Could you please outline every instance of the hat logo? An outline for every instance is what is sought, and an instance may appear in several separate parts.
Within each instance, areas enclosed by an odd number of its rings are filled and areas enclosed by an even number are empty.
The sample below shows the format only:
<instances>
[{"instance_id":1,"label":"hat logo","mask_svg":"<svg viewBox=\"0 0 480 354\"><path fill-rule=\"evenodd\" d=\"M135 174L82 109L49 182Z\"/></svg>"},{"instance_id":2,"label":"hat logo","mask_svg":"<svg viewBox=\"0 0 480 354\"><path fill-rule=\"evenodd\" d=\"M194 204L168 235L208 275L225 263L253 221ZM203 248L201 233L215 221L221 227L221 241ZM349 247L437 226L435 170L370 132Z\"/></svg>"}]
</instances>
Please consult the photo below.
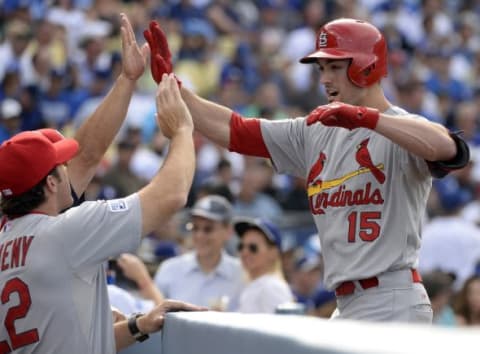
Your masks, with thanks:
<instances>
[{"instance_id":1,"label":"hat logo","mask_svg":"<svg viewBox=\"0 0 480 354\"><path fill-rule=\"evenodd\" d=\"M323 47L327 47L327 33L325 32L321 32L318 37L317 46L319 48Z\"/></svg>"}]
</instances>

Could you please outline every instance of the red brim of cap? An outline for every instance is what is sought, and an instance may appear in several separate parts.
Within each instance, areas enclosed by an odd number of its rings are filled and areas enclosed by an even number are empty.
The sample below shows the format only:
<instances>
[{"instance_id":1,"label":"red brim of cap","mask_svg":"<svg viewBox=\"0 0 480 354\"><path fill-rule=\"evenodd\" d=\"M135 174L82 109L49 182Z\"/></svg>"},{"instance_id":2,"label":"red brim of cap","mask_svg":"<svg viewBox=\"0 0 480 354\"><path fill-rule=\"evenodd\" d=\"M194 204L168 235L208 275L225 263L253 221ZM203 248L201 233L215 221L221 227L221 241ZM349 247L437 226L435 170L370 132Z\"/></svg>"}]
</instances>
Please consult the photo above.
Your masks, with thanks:
<instances>
[{"instance_id":1,"label":"red brim of cap","mask_svg":"<svg viewBox=\"0 0 480 354\"><path fill-rule=\"evenodd\" d=\"M321 58L326 59L347 59L352 58L352 54L351 52L347 52L333 48L325 48L316 51L306 56L299 60L300 63L313 63L317 61L317 59Z\"/></svg>"},{"instance_id":2,"label":"red brim of cap","mask_svg":"<svg viewBox=\"0 0 480 354\"><path fill-rule=\"evenodd\" d=\"M53 144L56 151L56 164L58 165L63 164L70 160L75 156L79 149L79 145L77 141L73 139L63 139Z\"/></svg>"}]
</instances>

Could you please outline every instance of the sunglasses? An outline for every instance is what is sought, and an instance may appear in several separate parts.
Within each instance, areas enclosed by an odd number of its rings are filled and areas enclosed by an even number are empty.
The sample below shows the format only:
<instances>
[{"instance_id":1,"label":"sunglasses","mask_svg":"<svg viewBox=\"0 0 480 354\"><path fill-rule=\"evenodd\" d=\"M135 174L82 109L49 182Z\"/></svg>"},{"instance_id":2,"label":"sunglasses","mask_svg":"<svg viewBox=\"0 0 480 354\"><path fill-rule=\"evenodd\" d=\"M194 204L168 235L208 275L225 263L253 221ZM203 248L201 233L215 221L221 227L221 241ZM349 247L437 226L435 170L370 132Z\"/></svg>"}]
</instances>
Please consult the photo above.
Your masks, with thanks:
<instances>
[{"instance_id":1,"label":"sunglasses","mask_svg":"<svg viewBox=\"0 0 480 354\"><path fill-rule=\"evenodd\" d=\"M258 253L259 249L259 246L256 244L250 243L246 243L240 242L237 247L238 252L241 252L245 247L250 253L254 254Z\"/></svg>"}]
</instances>

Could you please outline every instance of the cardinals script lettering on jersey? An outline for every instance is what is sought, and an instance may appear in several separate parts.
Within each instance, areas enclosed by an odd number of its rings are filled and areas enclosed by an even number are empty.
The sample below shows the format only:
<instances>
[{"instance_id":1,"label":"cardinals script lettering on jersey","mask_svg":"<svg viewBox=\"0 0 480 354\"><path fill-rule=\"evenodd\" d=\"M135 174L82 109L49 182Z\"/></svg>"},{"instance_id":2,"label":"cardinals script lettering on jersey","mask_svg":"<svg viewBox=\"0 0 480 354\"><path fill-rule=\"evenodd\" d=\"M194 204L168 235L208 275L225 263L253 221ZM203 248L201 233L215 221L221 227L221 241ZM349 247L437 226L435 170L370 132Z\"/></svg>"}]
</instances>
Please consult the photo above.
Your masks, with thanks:
<instances>
[{"instance_id":1,"label":"cardinals script lettering on jersey","mask_svg":"<svg viewBox=\"0 0 480 354\"><path fill-rule=\"evenodd\" d=\"M385 203L379 188L372 190L372 183L368 182L363 189L351 190L346 189L345 185L341 185L335 192L331 193L325 192L309 197L310 206L312 213L316 215L325 214L325 210L329 207L342 207L356 205L364 205L373 204L377 205Z\"/></svg>"},{"instance_id":2,"label":"cardinals script lettering on jersey","mask_svg":"<svg viewBox=\"0 0 480 354\"><path fill-rule=\"evenodd\" d=\"M0 245L0 271L4 271L18 267L25 266L27 255L31 244L33 240L34 236L22 236L5 242Z\"/></svg>"}]
</instances>

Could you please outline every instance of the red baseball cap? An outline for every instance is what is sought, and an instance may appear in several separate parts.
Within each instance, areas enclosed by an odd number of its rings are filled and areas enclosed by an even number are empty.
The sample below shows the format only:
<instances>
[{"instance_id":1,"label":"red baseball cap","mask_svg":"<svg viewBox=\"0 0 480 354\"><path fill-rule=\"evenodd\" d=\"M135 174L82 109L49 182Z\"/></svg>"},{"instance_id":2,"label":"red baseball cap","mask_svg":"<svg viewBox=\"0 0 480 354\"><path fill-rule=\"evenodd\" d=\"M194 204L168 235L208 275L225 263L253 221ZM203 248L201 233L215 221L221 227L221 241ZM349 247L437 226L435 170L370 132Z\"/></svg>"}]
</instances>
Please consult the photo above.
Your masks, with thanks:
<instances>
[{"instance_id":1,"label":"red baseball cap","mask_svg":"<svg viewBox=\"0 0 480 354\"><path fill-rule=\"evenodd\" d=\"M43 129L36 130L41 133L48 138L51 142L55 143L61 140L65 139L65 138L58 130L50 128L43 128Z\"/></svg>"},{"instance_id":2,"label":"red baseball cap","mask_svg":"<svg viewBox=\"0 0 480 354\"><path fill-rule=\"evenodd\" d=\"M74 157L78 150L79 146L76 140L64 138L55 142L53 142L41 132L37 131L26 131L18 134L8 140L3 142L0 147L0 192L3 197L9 197L21 195L36 185L56 166L65 163Z\"/></svg>"}]
</instances>

